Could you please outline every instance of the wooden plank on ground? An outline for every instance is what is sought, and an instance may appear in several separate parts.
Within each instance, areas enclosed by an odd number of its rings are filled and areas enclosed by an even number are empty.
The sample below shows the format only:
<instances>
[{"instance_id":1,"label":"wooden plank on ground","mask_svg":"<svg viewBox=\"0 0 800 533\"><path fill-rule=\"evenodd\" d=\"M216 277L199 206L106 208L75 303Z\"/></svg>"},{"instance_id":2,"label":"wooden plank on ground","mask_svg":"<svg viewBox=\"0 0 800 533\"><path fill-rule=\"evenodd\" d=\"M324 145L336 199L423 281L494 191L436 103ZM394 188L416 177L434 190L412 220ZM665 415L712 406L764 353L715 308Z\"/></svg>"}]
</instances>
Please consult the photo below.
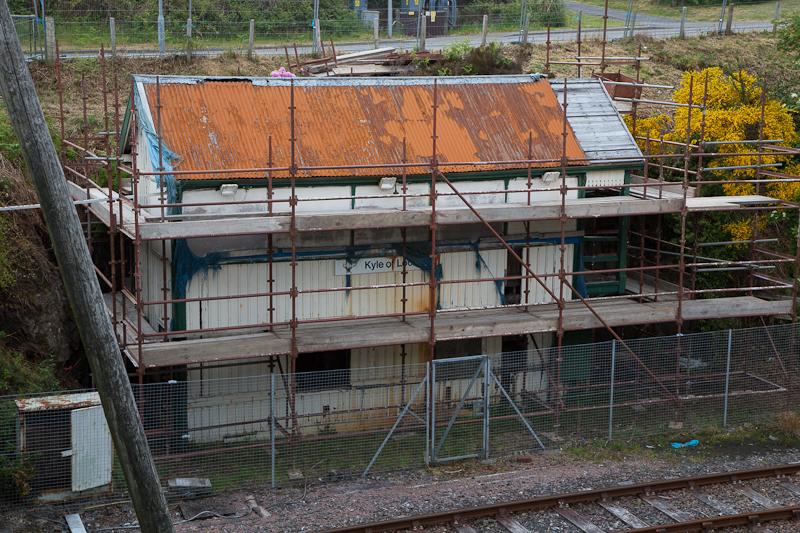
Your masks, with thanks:
<instances>
[{"instance_id":1,"label":"wooden plank on ground","mask_svg":"<svg viewBox=\"0 0 800 533\"><path fill-rule=\"evenodd\" d=\"M70 532L71 533L88 533L81 519L79 514L69 514L65 515L65 519Z\"/></svg>"},{"instance_id":2,"label":"wooden plank on ground","mask_svg":"<svg viewBox=\"0 0 800 533\"><path fill-rule=\"evenodd\" d=\"M678 509L661 497L655 496L652 497L642 496L642 500L643 500L669 517L678 522L694 521L694 516L689 513L682 510Z\"/></svg>"},{"instance_id":3,"label":"wooden plank on ground","mask_svg":"<svg viewBox=\"0 0 800 533\"><path fill-rule=\"evenodd\" d=\"M650 526L648 524L634 515L628 510L620 506L605 502L599 502L600 506L602 507L631 528L645 528Z\"/></svg>"},{"instance_id":4,"label":"wooden plank on ground","mask_svg":"<svg viewBox=\"0 0 800 533\"><path fill-rule=\"evenodd\" d=\"M706 505L710 507L722 515L730 515L737 514L738 511L730 504L720 501L716 497L706 493L698 491L692 493L694 497Z\"/></svg>"},{"instance_id":5,"label":"wooden plank on ground","mask_svg":"<svg viewBox=\"0 0 800 533\"><path fill-rule=\"evenodd\" d=\"M782 486L790 492L797 496L800 496L800 485L798 485L794 483L789 482L785 482L780 485Z\"/></svg>"},{"instance_id":6,"label":"wooden plank on ground","mask_svg":"<svg viewBox=\"0 0 800 533\"><path fill-rule=\"evenodd\" d=\"M516 520L508 515L502 514L497 516L496 520L511 533L532 533Z\"/></svg>"},{"instance_id":7,"label":"wooden plank on ground","mask_svg":"<svg viewBox=\"0 0 800 533\"><path fill-rule=\"evenodd\" d=\"M605 533L604 530L593 524L572 509L564 507L566 508L558 508L557 511L561 516L585 533Z\"/></svg>"},{"instance_id":8,"label":"wooden plank on ground","mask_svg":"<svg viewBox=\"0 0 800 533\"><path fill-rule=\"evenodd\" d=\"M775 502L764 495L756 491L750 487L745 487L741 489L740 488L740 492L759 505L765 508L773 508L780 506Z\"/></svg>"}]
</instances>

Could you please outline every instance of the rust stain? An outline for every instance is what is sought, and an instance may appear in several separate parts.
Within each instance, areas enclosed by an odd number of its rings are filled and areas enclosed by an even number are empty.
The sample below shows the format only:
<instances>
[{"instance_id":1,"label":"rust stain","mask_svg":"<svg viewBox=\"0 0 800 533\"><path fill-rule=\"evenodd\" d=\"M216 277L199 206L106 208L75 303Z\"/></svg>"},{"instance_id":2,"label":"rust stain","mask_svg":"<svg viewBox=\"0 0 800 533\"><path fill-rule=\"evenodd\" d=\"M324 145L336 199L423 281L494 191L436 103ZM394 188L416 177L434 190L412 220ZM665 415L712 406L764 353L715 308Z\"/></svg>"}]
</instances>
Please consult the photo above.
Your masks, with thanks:
<instances>
[{"instance_id":1,"label":"rust stain","mask_svg":"<svg viewBox=\"0 0 800 533\"><path fill-rule=\"evenodd\" d=\"M408 162L428 163L432 155L433 82L416 85L393 84L388 80L385 85L372 86L315 84L295 86L297 161L299 166L337 166L399 163L402 159L402 140L406 137ZM194 83L161 83L161 119L165 144L180 157L176 165L179 170L201 170L266 167L268 137L272 135L275 166L290 166L290 87L254 85L250 80L210 81ZM438 158L444 172L524 168L525 165L499 164L468 168L448 166L447 162L475 162L526 159L529 132L533 138L533 159L557 161L533 165L541 167L556 167L562 153L563 113L553 90L546 80L515 83L448 84L439 86L438 135ZM302 176L359 176L400 174L400 168L303 171ZM583 164L586 157L569 125L566 151L569 164ZM148 102L156 101L155 83L145 83ZM180 176L184 179L220 178L210 174ZM261 173L246 173L236 178L260 178ZM408 174L424 174L424 169L413 169Z\"/></svg>"},{"instance_id":2,"label":"rust stain","mask_svg":"<svg viewBox=\"0 0 800 533\"><path fill-rule=\"evenodd\" d=\"M71 393L49 396L43 396L23 398L19 398L15 400L17 408L20 412L32 412L80 408L100 405L99 393L94 392L89 392L85 393Z\"/></svg>"}]
</instances>

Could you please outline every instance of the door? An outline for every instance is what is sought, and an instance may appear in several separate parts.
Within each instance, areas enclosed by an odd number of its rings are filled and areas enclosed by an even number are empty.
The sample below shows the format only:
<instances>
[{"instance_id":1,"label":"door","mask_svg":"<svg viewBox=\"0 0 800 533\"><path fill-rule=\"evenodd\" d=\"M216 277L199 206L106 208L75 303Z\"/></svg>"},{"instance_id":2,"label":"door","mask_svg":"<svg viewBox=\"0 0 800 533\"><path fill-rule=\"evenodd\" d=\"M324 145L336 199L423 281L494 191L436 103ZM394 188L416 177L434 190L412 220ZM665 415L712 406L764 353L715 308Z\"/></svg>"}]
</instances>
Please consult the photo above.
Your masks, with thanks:
<instances>
[{"instance_id":1,"label":"door","mask_svg":"<svg viewBox=\"0 0 800 533\"><path fill-rule=\"evenodd\" d=\"M71 447L72 451L71 466L72 492L78 492L110 484L112 473L112 440L101 405L87 408L76 409L71 411Z\"/></svg>"},{"instance_id":2,"label":"door","mask_svg":"<svg viewBox=\"0 0 800 533\"><path fill-rule=\"evenodd\" d=\"M479 457L488 458L488 439L489 423L488 398L490 373L488 356L483 355L461 357L433 360L431 366L430 449L430 460L435 463Z\"/></svg>"}]
</instances>

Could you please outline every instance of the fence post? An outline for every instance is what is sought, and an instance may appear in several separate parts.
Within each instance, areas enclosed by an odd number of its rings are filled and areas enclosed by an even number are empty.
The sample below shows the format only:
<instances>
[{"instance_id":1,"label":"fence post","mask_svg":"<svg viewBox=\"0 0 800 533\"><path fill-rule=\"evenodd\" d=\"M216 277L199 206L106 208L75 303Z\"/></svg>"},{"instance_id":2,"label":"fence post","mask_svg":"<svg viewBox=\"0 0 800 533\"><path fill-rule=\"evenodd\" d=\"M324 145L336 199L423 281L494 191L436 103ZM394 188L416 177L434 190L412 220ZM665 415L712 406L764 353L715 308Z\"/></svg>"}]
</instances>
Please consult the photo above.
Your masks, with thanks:
<instances>
[{"instance_id":1,"label":"fence post","mask_svg":"<svg viewBox=\"0 0 800 533\"><path fill-rule=\"evenodd\" d=\"M491 363L491 359L489 355L486 355L484 361L485 366L484 371L484 381L483 394L484 398L483 423L483 455L484 459L489 459L489 438L490 416L490 386L492 374Z\"/></svg>"},{"instance_id":2,"label":"fence post","mask_svg":"<svg viewBox=\"0 0 800 533\"><path fill-rule=\"evenodd\" d=\"M255 29L255 20L250 18L249 25L248 53L248 58L252 59L254 56L254 51ZM316 25L315 27L315 49L316 47Z\"/></svg>"},{"instance_id":3,"label":"fence post","mask_svg":"<svg viewBox=\"0 0 800 533\"><path fill-rule=\"evenodd\" d=\"M481 42L481 47L485 47L487 43L488 29L488 15L484 14L482 18Z\"/></svg>"},{"instance_id":4,"label":"fence post","mask_svg":"<svg viewBox=\"0 0 800 533\"><path fill-rule=\"evenodd\" d=\"M632 15L631 19L630 32L629 37L634 37L636 21L637 16L637 12L633 12Z\"/></svg>"},{"instance_id":5,"label":"fence post","mask_svg":"<svg viewBox=\"0 0 800 533\"><path fill-rule=\"evenodd\" d=\"M686 39L685 27L687 12L687 7L685 6L681 8L681 15L679 35L679 39Z\"/></svg>"},{"instance_id":6,"label":"fence post","mask_svg":"<svg viewBox=\"0 0 800 533\"><path fill-rule=\"evenodd\" d=\"M187 61L191 60L192 50L192 0L189 0L188 5L188 16L186 24L186 36L187 40L186 45L186 57Z\"/></svg>"},{"instance_id":7,"label":"fence post","mask_svg":"<svg viewBox=\"0 0 800 533\"><path fill-rule=\"evenodd\" d=\"M432 362L427 362L425 369L426 374L425 377L426 381L425 400L425 447L424 458L426 466L429 466L431 462L431 423L432 418L431 414L432 408L432 397L433 393L432 376L431 368L433 364Z\"/></svg>"},{"instance_id":8,"label":"fence post","mask_svg":"<svg viewBox=\"0 0 800 533\"><path fill-rule=\"evenodd\" d=\"M614 403L615 381L616 353L616 340L612 340L611 351L610 383L609 407L608 424L608 442L612 441L613 437L613 409Z\"/></svg>"},{"instance_id":9,"label":"fence post","mask_svg":"<svg viewBox=\"0 0 800 533\"><path fill-rule=\"evenodd\" d=\"M733 32L733 22L734 8L734 4L735 3L731 2L728 7L728 18L727 18L725 34L730 36Z\"/></svg>"},{"instance_id":10,"label":"fence post","mask_svg":"<svg viewBox=\"0 0 800 533\"><path fill-rule=\"evenodd\" d=\"M423 52L426 48L426 33L427 17L425 14L424 10L421 10L419 14L421 18L420 21L418 41L418 51Z\"/></svg>"},{"instance_id":11,"label":"fence post","mask_svg":"<svg viewBox=\"0 0 800 533\"><path fill-rule=\"evenodd\" d=\"M113 58L117 57L116 56L116 38L115 21L115 17L110 17L109 20L110 39L111 53Z\"/></svg>"},{"instance_id":12,"label":"fence post","mask_svg":"<svg viewBox=\"0 0 800 533\"><path fill-rule=\"evenodd\" d=\"M319 20L315 17L312 21L312 55L318 55L321 50L321 45L319 37L322 34L318 32L319 28Z\"/></svg>"},{"instance_id":13,"label":"fence post","mask_svg":"<svg viewBox=\"0 0 800 533\"><path fill-rule=\"evenodd\" d=\"M779 20L781 19L781 1L777 0L775 6L775 10L773 22L773 33L777 32L779 24Z\"/></svg>"},{"instance_id":14,"label":"fence post","mask_svg":"<svg viewBox=\"0 0 800 533\"><path fill-rule=\"evenodd\" d=\"M387 5L387 36L390 40L393 35L393 9L392 0L387 0L388 4Z\"/></svg>"},{"instance_id":15,"label":"fence post","mask_svg":"<svg viewBox=\"0 0 800 533\"><path fill-rule=\"evenodd\" d=\"M730 370L731 363L732 341L733 334L732 329L728 329L728 334L727 345L726 366L724 389L723 412L723 427L727 427L728 415L728 402L729 392Z\"/></svg>"},{"instance_id":16,"label":"fence post","mask_svg":"<svg viewBox=\"0 0 800 533\"><path fill-rule=\"evenodd\" d=\"M633 11L633 0L629 0L625 15L624 27L623 32L623 38L627 38L629 36L630 30L631 19Z\"/></svg>"},{"instance_id":17,"label":"fence post","mask_svg":"<svg viewBox=\"0 0 800 533\"><path fill-rule=\"evenodd\" d=\"M718 34L722 34L723 33L723 29L727 4L727 0L722 0L722 3L720 15L718 23Z\"/></svg>"},{"instance_id":18,"label":"fence post","mask_svg":"<svg viewBox=\"0 0 800 533\"><path fill-rule=\"evenodd\" d=\"M523 25L522 32L521 42L524 44L528 44L530 15L526 13Z\"/></svg>"},{"instance_id":19,"label":"fence post","mask_svg":"<svg viewBox=\"0 0 800 533\"><path fill-rule=\"evenodd\" d=\"M378 49L379 43L379 16L376 16L373 20L373 34L374 48Z\"/></svg>"},{"instance_id":20,"label":"fence post","mask_svg":"<svg viewBox=\"0 0 800 533\"><path fill-rule=\"evenodd\" d=\"M53 17L45 17L45 55L47 63L51 63L55 61L56 49L55 42L56 44L55 26Z\"/></svg>"},{"instance_id":21,"label":"fence post","mask_svg":"<svg viewBox=\"0 0 800 533\"><path fill-rule=\"evenodd\" d=\"M271 487L276 488L276 446L275 439L276 435L275 404L275 374L273 369L270 374L270 442L271 452L270 456L271 464Z\"/></svg>"}]
</instances>

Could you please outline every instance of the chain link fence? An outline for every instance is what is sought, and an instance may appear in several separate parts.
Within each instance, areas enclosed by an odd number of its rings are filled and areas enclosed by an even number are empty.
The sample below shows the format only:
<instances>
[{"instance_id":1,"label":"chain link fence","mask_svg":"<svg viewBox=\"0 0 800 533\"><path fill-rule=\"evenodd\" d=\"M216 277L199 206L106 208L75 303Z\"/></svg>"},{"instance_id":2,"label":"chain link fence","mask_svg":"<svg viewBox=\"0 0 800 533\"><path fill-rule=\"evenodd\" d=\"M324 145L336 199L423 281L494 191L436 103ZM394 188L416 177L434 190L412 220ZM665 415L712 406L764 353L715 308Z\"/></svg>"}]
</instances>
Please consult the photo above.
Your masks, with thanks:
<instances>
[{"instance_id":1,"label":"chain link fence","mask_svg":"<svg viewBox=\"0 0 800 533\"><path fill-rule=\"evenodd\" d=\"M467 458L485 458L583 444L599 438L614 442L745 424L765 423L800 406L797 393L800 332L797 323L766 327L557 347L531 348L522 351L434 360L432 364L412 364L292 374L279 373L229 378L200 378L133 386L159 474L170 494L179 496L258 485L271 487L338 480L375 472L391 472ZM101 500L123 496L125 485L96 392L90 390L0 398L0 506L7 509L47 501ZM211 486L180 483L180 478L208 478Z\"/></svg>"}]
</instances>

